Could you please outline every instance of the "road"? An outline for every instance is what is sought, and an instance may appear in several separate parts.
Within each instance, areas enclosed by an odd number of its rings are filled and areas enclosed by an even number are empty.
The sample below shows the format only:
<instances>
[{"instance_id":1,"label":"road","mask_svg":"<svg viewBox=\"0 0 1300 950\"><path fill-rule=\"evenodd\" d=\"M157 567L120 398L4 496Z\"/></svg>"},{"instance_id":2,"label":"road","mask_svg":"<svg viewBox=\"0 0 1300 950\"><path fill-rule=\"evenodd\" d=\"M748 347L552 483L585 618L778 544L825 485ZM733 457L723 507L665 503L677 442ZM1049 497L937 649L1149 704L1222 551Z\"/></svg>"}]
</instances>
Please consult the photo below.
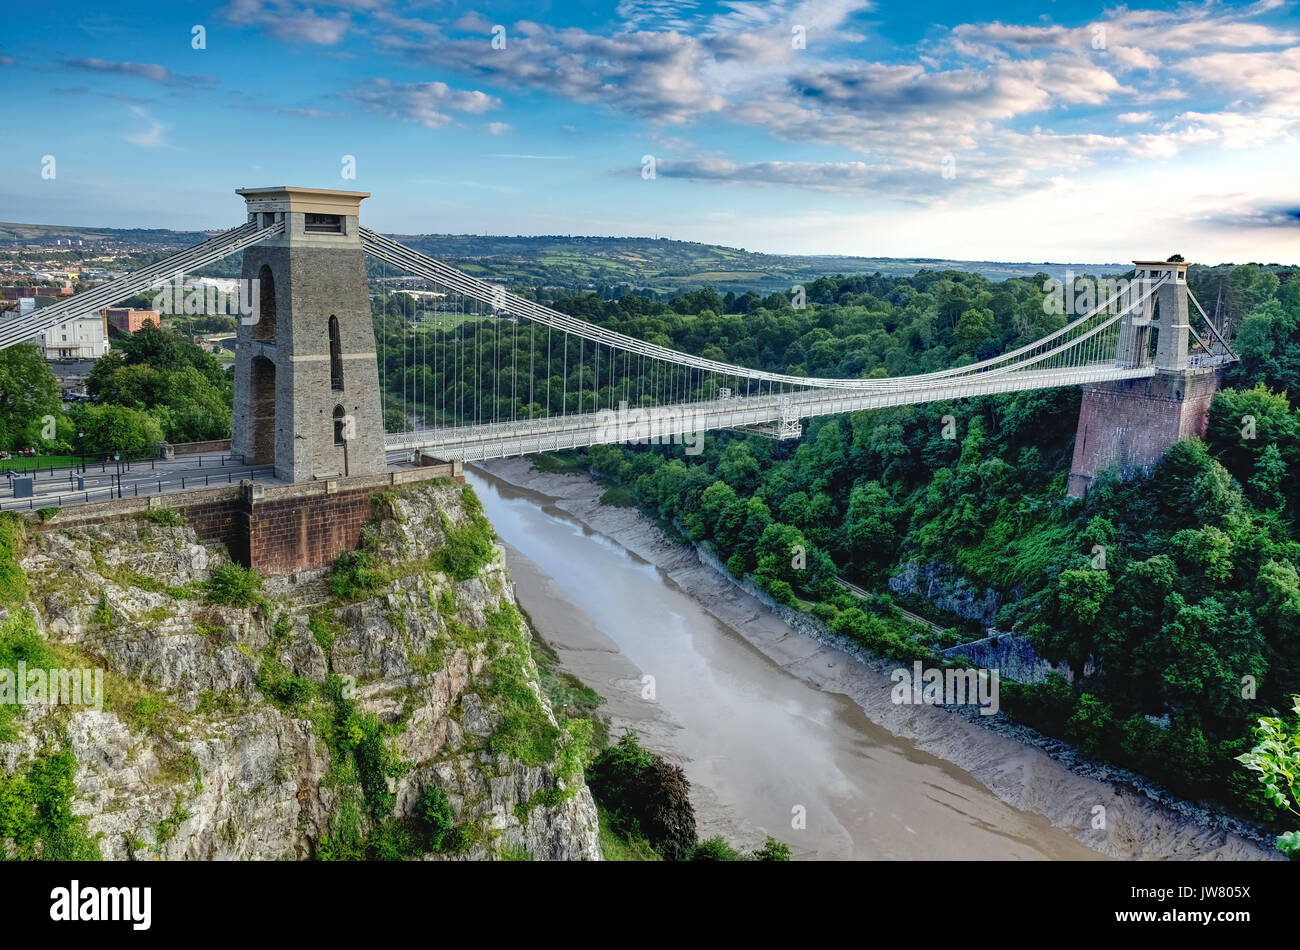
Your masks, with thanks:
<instances>
[{"instance_id":1,"label":"road","mask_svg":"<svg viewBox=\"0 0 1300 950\"><path fill-rule=\"evenodd\" d=\"M149 460L117 463L111 460L87 462L84 483L77 485L80 465L35 473L34 494L31 498L15 498L12 477L0 466L0 473L7 475L0 487L0 510L35 510L46 507L64 507L107 500L117 497L134 497L171 493L224 484L237 484L242 480L275 481L273 466L263 465L251 466L228 454L211 453L179 458L173 461Z\"/></svg>"}]
</instances>

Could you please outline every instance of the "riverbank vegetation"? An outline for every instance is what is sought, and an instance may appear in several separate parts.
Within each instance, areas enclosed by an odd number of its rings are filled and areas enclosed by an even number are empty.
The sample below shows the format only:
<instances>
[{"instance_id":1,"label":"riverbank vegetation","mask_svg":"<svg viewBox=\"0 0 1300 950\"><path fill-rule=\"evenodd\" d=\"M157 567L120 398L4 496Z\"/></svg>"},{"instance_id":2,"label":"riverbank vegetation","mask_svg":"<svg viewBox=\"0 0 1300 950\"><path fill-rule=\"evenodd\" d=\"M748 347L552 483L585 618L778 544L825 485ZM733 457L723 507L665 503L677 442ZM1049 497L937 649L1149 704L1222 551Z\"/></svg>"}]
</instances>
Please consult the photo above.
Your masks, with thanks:
<instances>
[{"instance_id":1,"label":"riverbank vegetation","mask_svg":"<svg viewBox=\"0 0 1300 950\"><path fill-rule=\"evenodd\" d=\"M695 814L690 801L690 785L681 767L642 747L636 734L630 731L595 756L587 770L587 782L601 812L601 836L607 859L690 861L789 861L789 846L770 837L761 849L745 855L718 836L701 841L697 837Z\"/></svg>"}]
</instances>

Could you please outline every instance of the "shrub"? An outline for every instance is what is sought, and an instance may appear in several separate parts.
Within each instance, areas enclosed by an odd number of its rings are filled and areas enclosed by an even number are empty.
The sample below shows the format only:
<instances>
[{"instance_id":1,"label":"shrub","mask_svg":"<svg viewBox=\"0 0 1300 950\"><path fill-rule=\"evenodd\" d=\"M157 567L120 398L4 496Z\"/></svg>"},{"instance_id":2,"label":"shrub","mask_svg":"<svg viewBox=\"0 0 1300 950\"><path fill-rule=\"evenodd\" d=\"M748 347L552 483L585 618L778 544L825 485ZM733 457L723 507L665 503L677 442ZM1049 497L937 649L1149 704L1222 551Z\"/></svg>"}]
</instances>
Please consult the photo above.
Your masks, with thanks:
<instances>
[{"instance_id":1,"label":"shrub","mask_svg":"<svg viewBox=\"0 0 1300 950\"><path fill-rule=\"evenodd\" d=\"M415 806L414 815L416 825L424 837L430 851L442 854L452 842L452 832L454 828L454 813L448 797L439 787L431 785L423 791Z\"/></svg>"},{"instance_id":2,"label":"shrub","mask_svg":"<svg viewBox=\"0 0 1300 950\"><path fill-rule=\"evenodd\" d=\"M383 572L374 566L372 555L365 551L345 551L339 557L329 575L329 583L331 594L339 599L347 601L358 600L376 593L383 586L384 580Z\"/></svg>"},{"instance_id":3,"label":"shrub","mask_svg":"<svg viewBox=\"0 0 1300 950\"><path fill-rule=\"evenodd\" d=\"M752 852L753 859L757 861L780 862L788 862L791 858L789 846L785 843L769 837L763 847Z\"/></svg>"},{"instance_id":4,"label":"shrub","mask_svg":"<svg viewBox=\"0 0 1300 950\"><path fill-rule=\"evenodd\" d=\"M180 527L186 525L186 520L183 514L172 508L161 507L149 509L145 517L151 522L158 525L172 527Z\"/></svg>"},{"instance_id":5,"label":"shrub","mask_svg":"<svg viewBox=\"0 0 1300 950\"><path fill-rule=\"evenodd\" d=\"M276 704L295 711L314 696L316 688L312 681L292 672L275 659L268 657L263 661L256 678L256 685L260 691Z\"/></svg>"},{"instance_id":6,"label":"shrub","mask_svg":"<svg viewBox=\"0 0 1300 950\"><path fill-rule=\"evenodd\" d=\"M0 604L10 605L22 602L27 596L27 583L25 574L17 563L25 540L24 525L20 515L14 512L6 512L0 515Z\"/></svg>"},{"instance_id":7,"label":"shrub","mask_svg":"<svg viewBox=\"0 0 1300 950\"><path fill-rule=\"evenodd\" d=\"M689 783L681 768L640 747L635 733L627 732L617 744L602 751L593 761L588 771L588 784L597 800L608 813L611 829L625 838L644 837L667 860L684 860L689 856L696 839L695 815L689 797Z\"/></svg>"},{"instance_id":8,"label":"shrub","mask_svg":"<svg viewBox=\"0 0 1300 950\"><path fill-rule=\"evenodd\" d=\"M730 845L720 836L715 836L698 843L690 850L689 861L737 861L743 859L738 851Z\"/></svg>"},{"instance_id":9,"label":"shrub","mask_svg":"<svg viewBox=\"0 0 1300 950\"><path fill-rule=\"evenodd\" d=\"M44 751L22 774L0 775L0 840L7 841L14 857L24 860L84 861L101 859L98 843L86 833L87 818L72 815L71 798L75 785L76 759L69 749L58 751Z\"/></svg>"},{"instance_id":10,"label":"shrub","mask_svg":"<svg viewBox=\"0 0 1300 950\"><path fill-rule=\"evenodd\" d=\"M621 485L612 487L603 493L600 499L601 504L618 507L635 507L636 499L633 493L627 488Z\"/></svg>"},{"instance_id":11,"label":"shrub","mask_svg":"<svg viewBox=\"0 0 1300 950\"><path fill-rule=\"evenodd\" d=\"M220 566L213 572L206 585L208 600L213 603L244 608L257 606L263 603L262 586L261 578L253 571L232 563Z\"/></svg>"}]
</instances>

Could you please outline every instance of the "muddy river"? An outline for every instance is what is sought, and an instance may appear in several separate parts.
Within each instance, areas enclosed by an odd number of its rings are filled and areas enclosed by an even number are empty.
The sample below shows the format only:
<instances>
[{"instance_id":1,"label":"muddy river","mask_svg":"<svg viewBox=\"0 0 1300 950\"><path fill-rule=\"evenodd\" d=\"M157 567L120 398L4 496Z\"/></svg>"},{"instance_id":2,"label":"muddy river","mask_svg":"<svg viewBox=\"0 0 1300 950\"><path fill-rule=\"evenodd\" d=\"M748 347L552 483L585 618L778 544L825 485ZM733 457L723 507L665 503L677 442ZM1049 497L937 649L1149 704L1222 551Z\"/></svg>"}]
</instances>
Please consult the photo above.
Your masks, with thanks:
<instances>
[{"instance_id":1,"label":"muddy river","mask_svg":"<svg viewBox=\"0 0 1300 950\"><path fill-rule=\"evenodd\" d=\"M563 665L603 695L615 734L634 728L647 746L682 765L692 785L700 837L721 833L734 843L752 849L769 835L788 842L796 859L894 858L1093 859L1104 857L1038 813L1009 806L969 773L875 723L851 696L828 691L757 648L736 627L719 619L663 569L560 508L555 497L514 485L478 467L466 473L505 545L518 599L540 636L556 649ZM829 665L854 663L806 638L808 654ZM754 600L744 624L780 624ZM787 629L775 632L796 649L798 635Z\"/></svg>"}]
</instances>

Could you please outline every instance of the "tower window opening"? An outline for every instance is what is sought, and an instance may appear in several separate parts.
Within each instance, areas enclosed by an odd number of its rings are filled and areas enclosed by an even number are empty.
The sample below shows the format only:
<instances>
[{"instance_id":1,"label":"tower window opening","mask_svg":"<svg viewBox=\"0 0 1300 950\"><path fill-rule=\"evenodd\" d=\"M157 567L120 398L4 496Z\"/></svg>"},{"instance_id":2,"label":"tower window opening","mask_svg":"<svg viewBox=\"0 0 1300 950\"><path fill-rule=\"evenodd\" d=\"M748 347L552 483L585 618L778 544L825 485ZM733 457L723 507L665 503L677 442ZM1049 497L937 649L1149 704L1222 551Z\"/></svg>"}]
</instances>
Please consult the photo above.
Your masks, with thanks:
<instances>
[{"instance_id":1,"label":"tower window opening","mask_svg":"<svg viewBox=\"0 0 1300 950\"><path fill-rule=\"evenodd\" d=\"M336 405L333 412L334 434L334 444L340 446L345 444L346 415L343 405Z\"/></svg>"},{"instance_id":2,"label":"tower window opening","mask_svg":"<svg viewBox=\"0 0 1300 950\"><path fill-rule=\"evenodd\" d=\"M329 350L331 381L331 390L340 391L344 390L343 370L339 321L335 315L331 315L328 324Z\"/></svg>"},{"instance_id":3,"label":"tower window opening","mask_svg":"<svg viewBox=\"0 0 1300 950\"><path fill-rule=\"evenodd\" d=\"M304 229L308 232L315 233L343 233L343 216L335 214L305 213Z\"/></svg>"}]
</instances>

